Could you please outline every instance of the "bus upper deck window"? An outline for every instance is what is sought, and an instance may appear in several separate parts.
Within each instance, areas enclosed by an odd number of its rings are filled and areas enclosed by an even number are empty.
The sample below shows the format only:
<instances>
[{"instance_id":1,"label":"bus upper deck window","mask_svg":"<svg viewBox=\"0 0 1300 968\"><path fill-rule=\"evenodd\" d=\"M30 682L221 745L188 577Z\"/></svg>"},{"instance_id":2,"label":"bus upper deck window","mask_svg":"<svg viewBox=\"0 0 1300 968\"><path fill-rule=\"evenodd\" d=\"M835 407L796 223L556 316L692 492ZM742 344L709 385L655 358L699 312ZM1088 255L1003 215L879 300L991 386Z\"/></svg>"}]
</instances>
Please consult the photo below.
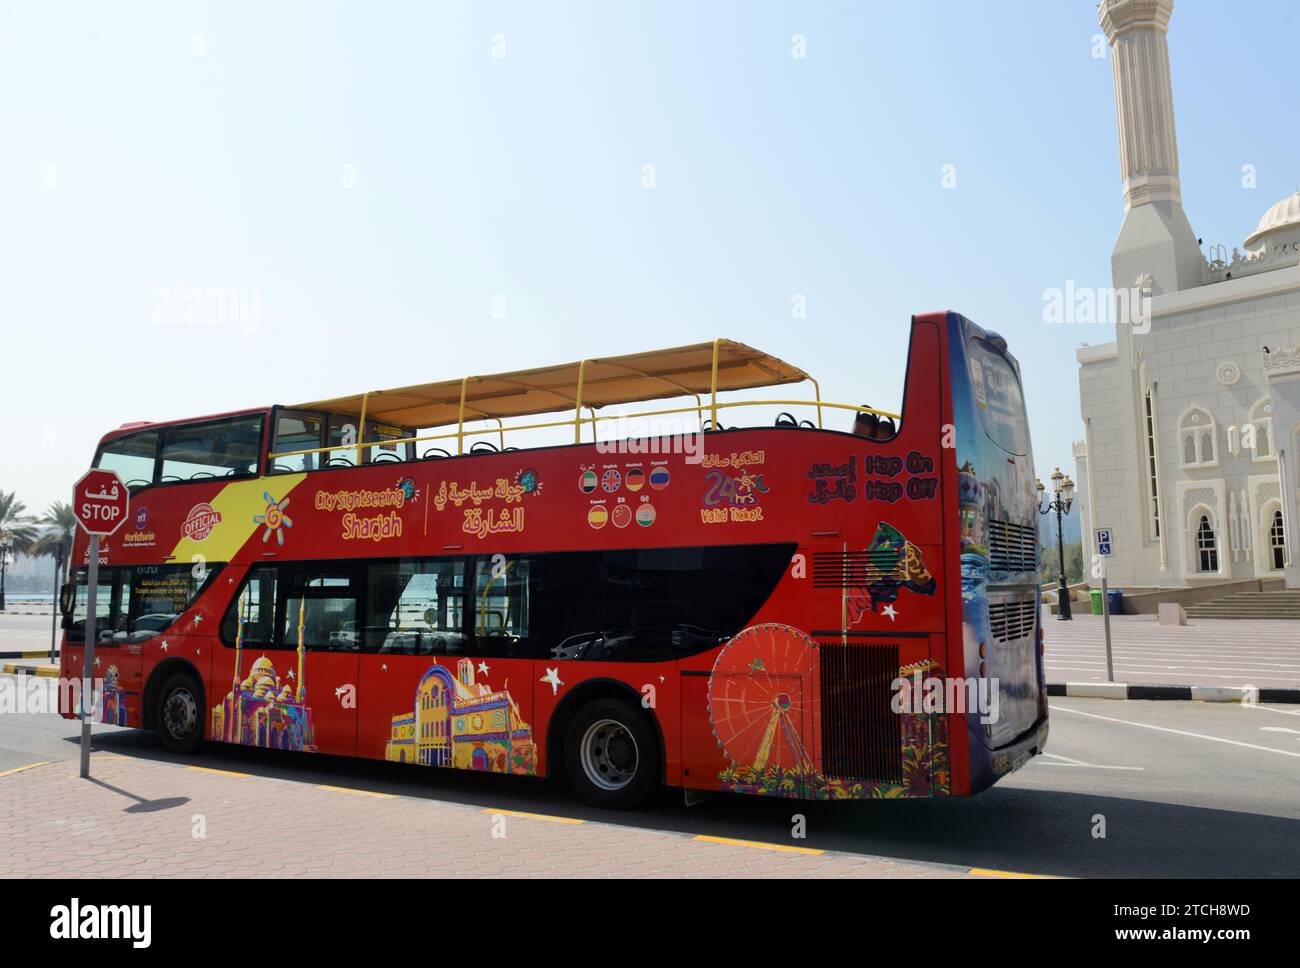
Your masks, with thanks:
<instances>
[{"instance_id":1,"label":"bus upper deck window","mask_svg":"<svg viewBox=\"0 0 1300 968\"><path fill-rule=\"evenodd\" d=\"M261 414L224 420L174 426L163 430L161 453L162 461L161 482L170 482L239 476L257 473L260 456L262 419Z\"/></svg>"},{"instance_id":2,"label":"bus upper deck window","mask_svg":"<svg viewBox=\"0 0 1300 968\"><path fill-rule=\"evenodd\" d=\"M323 415L291 412L284 412L279 414L276 424L276 438L271 452L280 456L273 457L272 472L298 472L318 469L329 455L322 453L294 454L293 451L314 450L324 446L323 432L325 423Z\"/></svg>"},{"instance_id":3,"label":"bus upper deck window","mask_svg":"<svg viewBox=\"0 0 1300 968\"><path fill-rule=\"evenodd\" d=\"M155 462L159 434L156 430L149 430L117 438L102 445L95 463L95 467L115 471L131 489L143 488L153 483Z\"/></svg>"}]
</instances>

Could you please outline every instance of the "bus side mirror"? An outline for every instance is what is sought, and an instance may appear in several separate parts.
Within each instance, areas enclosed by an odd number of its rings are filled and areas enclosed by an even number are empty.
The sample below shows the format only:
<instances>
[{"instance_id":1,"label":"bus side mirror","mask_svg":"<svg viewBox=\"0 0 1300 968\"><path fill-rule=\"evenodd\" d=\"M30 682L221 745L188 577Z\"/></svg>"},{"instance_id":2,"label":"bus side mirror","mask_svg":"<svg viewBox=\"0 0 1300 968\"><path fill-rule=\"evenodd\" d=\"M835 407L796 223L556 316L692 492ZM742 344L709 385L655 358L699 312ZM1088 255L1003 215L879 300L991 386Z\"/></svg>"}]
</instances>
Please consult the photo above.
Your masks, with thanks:
<instances>
[{"instance_id":1,"label":"bus side mirror","mask_svg":"<svg viewBox=\"0 0 1300 968\"><path fill-rule=\"evenodd\" d=\"M60 589L59 605L63 620L62 627L66 629L71 626L73 613L75 605L75 585L71 583L64 583Z\"/></svg>"}]
</instances>

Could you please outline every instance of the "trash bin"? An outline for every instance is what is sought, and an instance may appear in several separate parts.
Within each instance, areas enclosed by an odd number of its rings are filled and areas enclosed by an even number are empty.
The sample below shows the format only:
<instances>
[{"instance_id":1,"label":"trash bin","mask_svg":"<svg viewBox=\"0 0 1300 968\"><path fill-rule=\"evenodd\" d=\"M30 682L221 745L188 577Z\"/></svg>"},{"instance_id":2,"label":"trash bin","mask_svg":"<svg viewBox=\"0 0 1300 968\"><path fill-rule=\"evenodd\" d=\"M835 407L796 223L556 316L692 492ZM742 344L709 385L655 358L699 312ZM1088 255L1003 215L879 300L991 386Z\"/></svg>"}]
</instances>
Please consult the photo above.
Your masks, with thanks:
<instances>
[{"instance_id":1,"label":"trash bin","mask_svg":"<svg viewBox=\"0 0 1300 968\"><path fill-rule=\"evenodd\" d=\"M1123 598L1123 594L1122 590L1112 589L1107 589L1107 606L1109 614L1114 615L1123 614L1122 602Z\"/></svg>"},{"instance_id":2,"label":"trash bin","mask_svg":"<svg viewBox=\"0 0 1300 968\"><path fill-rule=\"evenodd\" d=\"M1094 615L1103 615L1102 597L1102 593L1099 588L1090 590L1091 604L1091 613Z\"/></svg>"}]
</instances>

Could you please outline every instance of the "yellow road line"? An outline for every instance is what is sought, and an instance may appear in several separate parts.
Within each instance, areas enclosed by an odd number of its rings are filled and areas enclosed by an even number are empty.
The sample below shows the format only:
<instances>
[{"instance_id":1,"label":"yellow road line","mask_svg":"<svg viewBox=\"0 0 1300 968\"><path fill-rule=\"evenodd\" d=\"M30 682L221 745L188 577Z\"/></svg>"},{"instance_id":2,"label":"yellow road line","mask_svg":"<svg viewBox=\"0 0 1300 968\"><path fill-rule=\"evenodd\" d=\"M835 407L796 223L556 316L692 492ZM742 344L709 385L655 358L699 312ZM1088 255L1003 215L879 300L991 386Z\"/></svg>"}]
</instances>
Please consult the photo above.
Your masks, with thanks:
<instances>
[{"instance_id":1,"label":"yellow road line","mask_svg":"<svg viewBox=\"0 0 1300 968\"><path fill-rule=\"evenodd\" d=\"M551 822L570 824L583 824L584 820L576 818L548 815L504 809L488 808L483 808L481 812L486 813L504 815Z\"/></svg>"},{"instance_id":2,"label":"yellow road line","mask_svg":"<svg viewBox=\"0 0 1300 968\"><path fill-rule=\"evenodd\" d=\"M389 799L397 799L398 795L367 790L322 784L317 784L318 789L351 794L355 795Z\"/></svg>"},{"instance_id":3,"label":"yellow road line","mask_svg":"<svg viewBox=\"0 0 1300 968\"><path fill-rule=\"evenodd\" d=\"M1051 875L1047 875L991 869L977 868L972 868L967 872L971 875L1012 879L1056 879Z\"/></svg>"},{"instance_id":4,"label":"yellow road line","mask_svg":"<svg viewBox=\"0 0 1300 968\"><path fill-rule=\"evenodd\" d=\"M252 774L193 765L188 765L186 769L218 775L245 778L250 778Z\"/></svg>"},{"instance_id":5,"label":"yellow road line","mask_svg":"<svg viewBox=\"0 0 1300 968\"><path fill-rule=\"evenodd\" d=\"M23 672L41 677L52 678L58 678L59 668L53 665L21 666L16 663L6 663L3 668L4 674L17 675Z\"/></svg>"},{"instance_id":6,"label":"yellow road line","mask_svg":"<svg viewBox=\"0 0 1300 968\"><path fill-rule=\"evenodd\" d=\"M693 837L696 841L746 847L765 849L774 851L796 853L816 856L824 854L824 850L812 848L720 837L700 834Z\"/></svg>"},{"instance_id":7,"label":"yellow road line","mask_svg":"<svg viewBox=\"0 0 1300 968\"><path fill-rule=\"evenodd\" d=\"M50 764L53 761L42 761L4 771L0 771L0 778L20 773Z\"/></svg>"}]
</instances>

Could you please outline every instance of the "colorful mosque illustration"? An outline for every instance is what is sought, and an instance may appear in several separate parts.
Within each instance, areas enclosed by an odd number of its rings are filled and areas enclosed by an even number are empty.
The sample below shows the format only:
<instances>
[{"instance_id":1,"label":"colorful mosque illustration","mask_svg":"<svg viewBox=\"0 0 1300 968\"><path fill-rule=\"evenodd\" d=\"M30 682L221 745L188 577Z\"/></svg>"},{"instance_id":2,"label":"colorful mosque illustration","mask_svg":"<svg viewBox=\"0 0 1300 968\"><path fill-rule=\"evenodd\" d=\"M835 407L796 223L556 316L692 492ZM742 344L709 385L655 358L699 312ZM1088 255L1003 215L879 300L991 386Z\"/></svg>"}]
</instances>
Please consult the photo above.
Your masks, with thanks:
<instances>
[{"instance_id":1,"label":"colorful mosque illustration","mask_svg":"<svg viewBox=\"0 0 1300 968\"><path fill-rule=\"evenodd\" d=\"M221 703L212 709L211 738L226 742L277 749L314 752L314 729L310 707L306 703L305 650L300 639L297 654L296 688L287 682L282 682L270 659L264 654L254 662L247 677L240 680L243 647L241 635L236 644L236 657L231 689Z\"/></svg>"},{"instance_id":2,"label":"colorful mosque illustration","mask_svg":"<svg viewBox=\"0 0 1300 968\"><path fill-rule=\"evenodd\" d=\"M524 722L515 702L507 690L494 691L487 683L476 682L474 663L464 657L458 661L456 677L447 668L435 664L425 671L416 687L412 710L392 717L391 737L386 745L385 758L390 761L491 772L531 775L535 773L536 749L530 725Z\"/></svg>"},{"instance_id":3,"label":"colorful mosque illustration","mask_svg":"<svg viewBox=\"0 0 1300 968\"><path fill-rule=\"evenodd\" d=\"M128 712L127 701L127 693L120 687L120 674L117 666L113 665L108 668L104 678L101 722L116 725L127 725Z\"/></svg>"}]
</instances>

